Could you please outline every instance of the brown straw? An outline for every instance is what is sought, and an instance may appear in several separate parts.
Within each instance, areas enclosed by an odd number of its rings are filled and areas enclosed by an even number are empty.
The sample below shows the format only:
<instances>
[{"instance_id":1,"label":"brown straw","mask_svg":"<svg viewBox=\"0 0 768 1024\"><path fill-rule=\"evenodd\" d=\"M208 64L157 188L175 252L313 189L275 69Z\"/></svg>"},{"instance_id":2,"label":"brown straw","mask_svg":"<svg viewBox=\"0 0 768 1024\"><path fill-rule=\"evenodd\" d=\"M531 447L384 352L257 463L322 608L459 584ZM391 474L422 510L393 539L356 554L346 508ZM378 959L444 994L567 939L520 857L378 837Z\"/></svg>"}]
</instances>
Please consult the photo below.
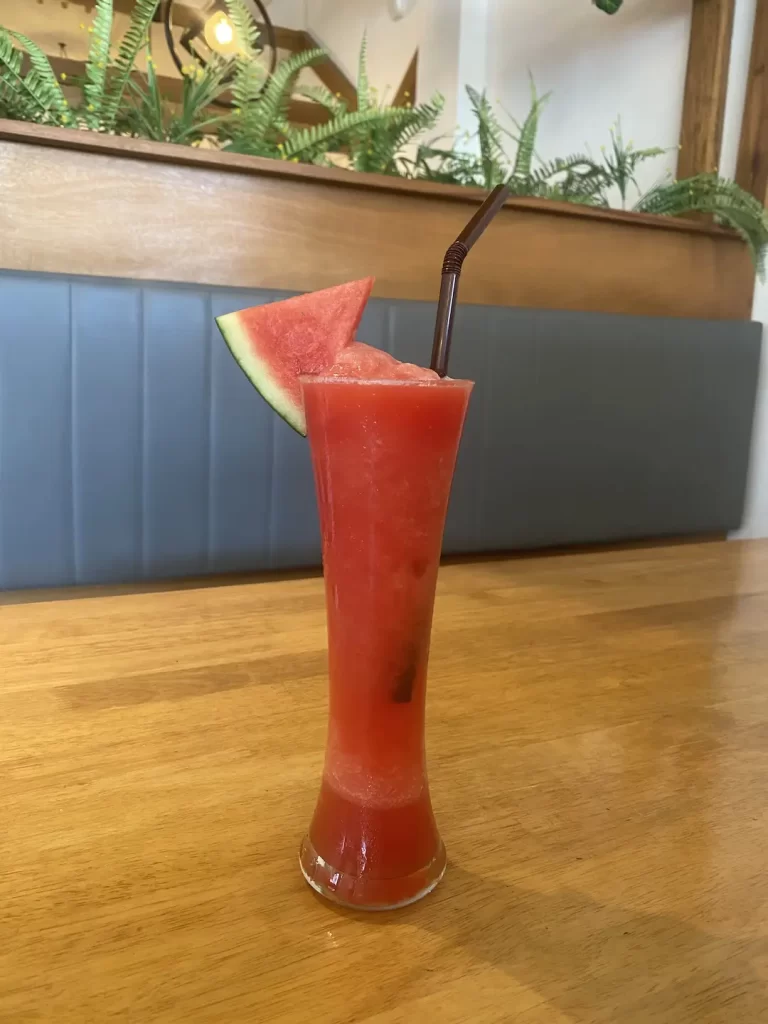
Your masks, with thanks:
<instances>
[{"instance_id":1,"label":"brown straw","mask_svg":"<svg viewBox=\"0 0 768 1024\"><path fill-rule=\"evenodd\" d=\"M456 239L446 251L443 263L441 283L431 361L431 367L441 377L446 377L459 277L463 262L469 251L509 196L509 189L503 184L494 188Z\"/></svg>"}]
</instances>

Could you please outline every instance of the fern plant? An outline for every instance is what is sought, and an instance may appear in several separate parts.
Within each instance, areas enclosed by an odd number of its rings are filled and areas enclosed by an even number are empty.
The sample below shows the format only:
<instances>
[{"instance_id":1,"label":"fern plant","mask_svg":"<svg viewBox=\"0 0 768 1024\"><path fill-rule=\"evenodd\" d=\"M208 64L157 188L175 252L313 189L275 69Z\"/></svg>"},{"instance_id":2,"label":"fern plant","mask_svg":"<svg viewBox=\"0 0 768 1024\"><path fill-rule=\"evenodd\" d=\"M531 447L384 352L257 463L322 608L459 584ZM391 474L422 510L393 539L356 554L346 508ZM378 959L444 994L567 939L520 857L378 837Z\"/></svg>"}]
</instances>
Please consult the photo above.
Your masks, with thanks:
<instances>
[{"instance_id":1,"label":"fern plant","mask_svg":"<svg viewBox=\"0 0 768 1024\"><path fill-rule=\"evenodd\" d=\"M412 114L407 108L381 108L366 104L362 110L348 111L345 104L324 88L296 86L300 71L328 57L323 49L312 49L295 55L280 62L264 88L251 77L249 62L240 60L236 69L232 89L236 105L233 119L226 125L229 151L279 158L296 162L324 163L329 151L358 143L362 129L375 126L402 127ZM289 122L289 105L293 95L302 95L325 107L331 116L327 122L307 128L296 127Z\"/></svg>"},{"instance_id":2,"label":"fern plant","mask_svg":"<svg viewBox=\"0 0 768 1024\"><path fill-rule=\"evenodd\" d=\"M665 150L657 147L636 150L631 141L624 143L620 119L616 123L610 130L611 138L610 147L601 147L606 187L614 186L619 192L622 208L626 208L629 186L634 185L638 192L640 191L636 176L637 167L645 161L664 155Z\"/></svg>"},{"instance_id":3,"label":"fern plant","mask_svg":"<svg viewBox=\"0 0 768 1024\"><path fill-rule=\"evenodd\" d=\"M216 55L203 67L193 63L183 69L182 95L180 103L171 103L162 95L153 57L148 52L146 74L143 81L128 80L128 95L120 110L117 127L120 132L137 137L188 145L196 145L207 135L214 136L229 118L226 113L212 113L213 105L227 89L227 78L231 71L231 62Z\"/></svg>"},{"instance_id":4,"label":"fern plant","mask_svg":"<svg viewBox=\"0 0 768 1024\"><path fill-rule=\"evenodd\" d=\"M523 124L513 122L516 133L503 126L484 93L467 86L467 93L476 122L476 130L467 141L475 140L475 148L471 150L450 149L432 144L420 146L416 161L416 175L432 181L480 187L489 190L501 183L506 183L514 195L556 199L592 205L607 205L602 192L606 173L597 167L588 155L578 154L536 165L535 147L540 114L549 95L538 97L532 82L532 102ZM507 147L515 146L513 159L507 155Z\"/></svg>"},{"instance_id":5,"label":"fern plant","mask_svg":"<svg viewBox=\"0 0 768 1024\"><path fill-rule=\"evenodd\" d=\"M299 130L285 124L285 140L279 149L284 159L314 163L327 163L327 153L351 147L359 137L361 130L377 126L381 128L386 125L396 128L402 125L406 118L407 111L403 108L375 108L364 111L343 111L338 113L326 123Z\"/></svg>"},{"instance_id":6,"label":"fern plant","mask_svg":"<svg viewBox=\"0 0 768 1024\"><path fill-rule=\"evenodd\" d=\"M748 245L759 275L763 279L765 274L766 254L768 247L768 212L760 202L733 181L721 178L712 173L703 173L690 178L658 184L643 195L634 206L634 211L665 216L679 216L694 212L714 215L716 221L736 231Z\"/></svg>"},{"instance_id":7,"label":"fern plant","mask_svg":"<svg viewBox=\"0 0 768 1024\"><path fill-rule=\"evenodd\" d=\"M531 105L528 113L522 125L516 125L520 134L516 138L517 147L511 174L507 182L508 186L514 191L518 188L529 189L532 178L532 166L535 153L535 147L538 130L540 112L549 98L549 92L542 97L538 97L532 77L530 81L531 97Z\"/></svg>"},{"instance_id":8,"label":"fern plant","mask_svg":"<svg viewBox=\"0 0 768 1024\"><path fill-rule=\"evenodd\" d=\"M84 76L79 83L83 98L71 109L46 54L26 36L0 28L0 108L4 116L49 125L80 126L99 131L113 131L118 121L125 94L137 58L144 45L159 0L137 0L132 10L130 23L113 63L109 52L113 17L112 0L96 0L93 22L90 28L91 40ZM24 74L24 51L28 56L29 68Z\"/></svg>"},{"instance_id":9,"label":"fern plant","mask_svg":"<svg viewBox=\"0 0 768 1024\"><path fill-rule=\"evenodd\" d=\"M435 141L420 145L416 155L414 176L441 183L482 187L488 190L509 179L511 171L505 149L505 137L512 139L511 133L503 127L494 113L485 93L467 85L466 90L477 125L475 133L471 136L467 133L464 141L476 140L476 149L462 149L437 145Z\"/></svg>"},{"instance_id":10,"label":"fern plant","mask_svg":"<svg viewBox=\"0 0 768 1024\"><path fill-rule=\"evenodd\" d=\"M7 118L28 121L46 125L67 125L73 123L73 115L60 84L47 57L39 47L24 35L0 27L0 115ZM25 51L28 56L30 67L25 74L23 68Z\"/></svg>"},{"instance_id":11,"label":"fern plant","mask_svg":"<svg viewBox=\"0 0 768 1024\"><path fill-rule=\"evenodd\" d=\"M136 0L132 10L130 23L118 49L116 57L110 68L110 73L99 109L101 130L110 131L115 127L128 89L132 82L132 77L138 58L146 46L149 56L149 31L160 0Z\"/></svg>"},{"instance_id":12,"label":"fern plant","mask_svg":"<svg viewBox=\"0 0 768 1024\"><path fill-rule=\"evenodd\" d=\"M471 138L476 140L476 149L467 150L439 145L437 140L419 146L414 164L414 176L439 183L482 187L490 190L496 185L506 181L510 173L504 145L504 136L509 135L495 116L486 95L468 86L466 90L477 125L476 131ZM464 141L471 141L468 133Z\"/></svg>"},{"instance_id":13,"label":"fern plant","mask_svg":"<svg viewBox=\"0 0 768 1024\"><path fill-rule=\"evenodd\" d=\"M481 174L481 185L489 190L511 178L504 147L504 136L513 137L501 125L496 117L484 91L480 94L472 86L467 86L466 90L474 114L477 120L476 138L479 151L479 167Z\"/></svg>"},{"instance_id":14,"label":"fern plant","mask_svg":"<svg viewBox=\"0 0 768 1024\"><path fill-rule=\"evenodd\" d=\"M112 0L96 0L93 21L90 27L91 41L82 84L83 102L80 108L81 117L86 126L92 130L99 130L102 126L102 117L105 104L108 65L110 61L110 48L113 14Z\"/></svg>"},{"instance_id":15,"label":"fern plant","mask_svg":"<svg viewBox=\"0 0 768 1024\"><path fill-rule=\"evenodd\" d=\"M227 148L231 151L253 155L279 158L283 157L283 141L289 132L288 109L300 71L326 57L324 50L317 48L295 54L281 61L263 88L263 79L253 72L254 62L246 56L237 59L232 86L232 93L235 104L234 115L225 129L228 139Z\"/></svg>"},{"instance_id":16,"label":"fern plant","mask_svg":"<svg viewBox=\"0 0 768 1024\"><path fill-rule=\"evenodd\" d=\"M429 102L417 105L408 104L404 107L395 107L378 103L376 89L370 87L367 69L367 41L364 35L360 48L356 95L357 114L361 115L345 140L351 166L358 171L394 175L411 176L412 162L403 154L407 147L420 134L435 127L444 107L444 98L436 93Z\"/></svg>"}]
</instances>

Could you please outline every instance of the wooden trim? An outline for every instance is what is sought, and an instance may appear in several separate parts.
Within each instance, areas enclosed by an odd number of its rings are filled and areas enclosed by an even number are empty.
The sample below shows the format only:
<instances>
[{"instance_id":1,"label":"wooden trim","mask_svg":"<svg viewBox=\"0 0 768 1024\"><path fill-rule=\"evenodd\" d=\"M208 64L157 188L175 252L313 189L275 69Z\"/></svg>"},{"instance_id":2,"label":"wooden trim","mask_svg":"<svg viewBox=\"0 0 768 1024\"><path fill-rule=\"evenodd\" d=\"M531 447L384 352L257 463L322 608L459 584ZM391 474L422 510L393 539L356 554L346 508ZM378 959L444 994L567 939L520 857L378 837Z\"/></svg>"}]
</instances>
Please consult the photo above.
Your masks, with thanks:
<instances>
[{"instance_id":1,"label":"wooden trim","mask_svg":"<svg viewBox=\"0 0 768 1024\"><path fill-rule=\"evenodd\" d=\"M418 57L419 52L417 48L400 84L391 105L403 107L416 104Z\"/></svg>"},{"instance_id":2,"label":"wooden trim","mask_svg":"<svg viewBox=\"0 0 768 1024\"><path fill-rule=\"evenodd\" d=\"M768 0L757 0L747 91L743 116L736 174L736 182L764 203L768 205Z\"/></svg>"},{"instance_id":3,"label":"wooden trim","mask_svg":"<svg viewBox=\"0 0 768 1024\"><path fill-rule=\"evenodd\" d=\"M699 173L717 171L721 147L735 0L694 0L686 77L677 175L682 179Z\"/></svg>"},{"instance_id":4,"label":"wooden trim","mask_svg":"<svg viewBox=\"0 0 768 1024\"><path fill-rule=\"evenodd\" d=\"M309 48L306 44L304 31L278 26L273 23L276 44L279 49L283 49L295 53ZM267 38L267 34L265 26L257 23L257 27L261 33L263 38Z\"/></svg>"},{"instance_id":5,"label":"wooden trim","mask_svg":"<svg viewBox=\"0 0 768 1024\"><path fill-rule=\"evenodd\" d=\"M0 121L0 183L3 228L0 234L0 267L9 270L75 274L249 288L311 290L369 274L376 276L376 296L434 301L439 283L439 270L446 247L465 224L484 192L107 136ZM473 251L461 280L462 303L726 319L749 319L753 276L748 250L734 234L711 226L533 200L511 200Z\"/></svg>"},{"instance_id":6,"label":"wooden trim","mask_svg":"<svg viewBox=\"0 0 768 1024\"><path fill-rule=\"evenodd\" d=\"M329 168L145 140L105 135L93 132L43 126L0 119L0 139L24 144L113 156L119 158L295 181L314 182L360 192L367 191L382 192L415 197L421 196L473 206L478 204L487 195L483 189L410 180L387 175L367 174L340 168ZM657 231L736 238L731 231L708 223L611 209L603 209L537 198L515 197L507 201L505 208L542 212L562 218L584 220L646 228Z\"/></svg>"}]
</instances>

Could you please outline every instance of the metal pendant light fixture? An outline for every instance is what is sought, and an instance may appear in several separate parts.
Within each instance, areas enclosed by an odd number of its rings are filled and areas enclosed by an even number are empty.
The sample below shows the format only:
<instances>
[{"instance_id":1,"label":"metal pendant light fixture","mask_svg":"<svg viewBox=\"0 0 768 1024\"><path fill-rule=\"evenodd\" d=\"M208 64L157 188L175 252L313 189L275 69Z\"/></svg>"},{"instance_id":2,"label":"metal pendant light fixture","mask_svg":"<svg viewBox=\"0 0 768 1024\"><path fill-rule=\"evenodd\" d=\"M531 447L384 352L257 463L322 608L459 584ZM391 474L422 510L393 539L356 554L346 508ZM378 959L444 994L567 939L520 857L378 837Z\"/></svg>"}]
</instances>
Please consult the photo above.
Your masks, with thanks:
<instances>
[{"instance_id":1,"label":"metal pendant light fixture","mask_svg":"<svg viewBox=\"0 0 768 1024\"><path fill-rule=\"evenodd\" d=\"M211 58L212 53L227 56L234 55L238 49L236 33L223 0L214 0L201 7L193 7L175 0L164 0L162 14L166 43L175 65L180 72L190 62L204 66ZM243 0L260 30L259 45L261 55L267 55L266 61L268 73L263 88L276 66L278 56L275 30L262 0ZM173 27L182 29L178 44L174 36Z\"/></svg>"}]
</instances>

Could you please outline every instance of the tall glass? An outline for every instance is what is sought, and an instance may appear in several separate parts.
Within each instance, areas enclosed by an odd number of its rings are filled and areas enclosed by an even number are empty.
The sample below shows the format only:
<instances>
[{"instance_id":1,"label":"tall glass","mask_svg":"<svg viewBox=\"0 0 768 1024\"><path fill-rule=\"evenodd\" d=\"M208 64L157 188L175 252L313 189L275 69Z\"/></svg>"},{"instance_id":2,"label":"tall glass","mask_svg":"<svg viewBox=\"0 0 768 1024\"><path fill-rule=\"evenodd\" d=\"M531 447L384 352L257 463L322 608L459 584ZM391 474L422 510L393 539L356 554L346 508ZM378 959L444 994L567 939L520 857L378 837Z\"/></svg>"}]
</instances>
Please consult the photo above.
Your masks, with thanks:
<instances>
[{"instance_id":1,"label":"tall glass","mask_svg":"<svg viewBox=\"0 0 768 1024\"><path fill-rule=\"evenodd\" d=\"M426 679L433 606L444 523L457 453L472 382L445 380L366 381L338 378L304 378L302 386L321 522L328 628L330 687L328 735L321 791L311 824L300 851L300 866L309 885L333 901L360 908L379 909L403 906L430 892L445 870L445 851L434 820L427 781L424 738Z\"/></svg>"}]
</instances>

